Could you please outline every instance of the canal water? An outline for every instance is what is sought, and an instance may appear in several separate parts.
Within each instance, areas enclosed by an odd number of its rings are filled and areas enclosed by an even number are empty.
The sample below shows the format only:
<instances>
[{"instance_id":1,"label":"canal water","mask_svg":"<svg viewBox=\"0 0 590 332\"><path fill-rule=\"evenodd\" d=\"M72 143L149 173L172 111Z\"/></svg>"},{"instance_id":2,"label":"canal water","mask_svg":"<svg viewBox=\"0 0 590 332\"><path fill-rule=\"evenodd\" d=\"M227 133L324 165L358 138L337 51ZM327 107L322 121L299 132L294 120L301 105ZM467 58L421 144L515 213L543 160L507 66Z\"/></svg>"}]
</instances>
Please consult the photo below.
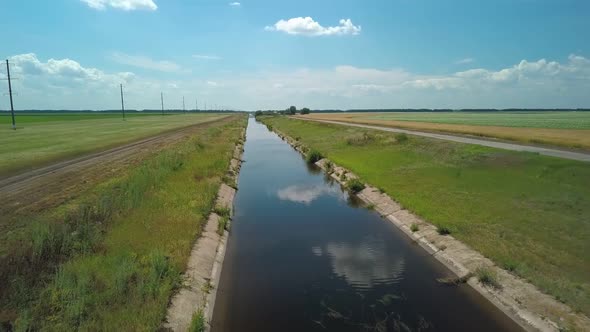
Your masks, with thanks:
<instances>
[{"instance_id":1,"label":"canal water","mask_svg":"<svg viewBox=\"0 0 590 332\"><path fill-rule=\"evenodd\" d=\"M211 331L488 331L519 331L518 326L466 285L455 287L442 285L435 279L452 276L448 270L411 241L392 224L351 197L314 166L307 165L299 154L263 125L250 118L244 157L235 204L235 213L220 282Z\"/></svg>"}]
</instances>

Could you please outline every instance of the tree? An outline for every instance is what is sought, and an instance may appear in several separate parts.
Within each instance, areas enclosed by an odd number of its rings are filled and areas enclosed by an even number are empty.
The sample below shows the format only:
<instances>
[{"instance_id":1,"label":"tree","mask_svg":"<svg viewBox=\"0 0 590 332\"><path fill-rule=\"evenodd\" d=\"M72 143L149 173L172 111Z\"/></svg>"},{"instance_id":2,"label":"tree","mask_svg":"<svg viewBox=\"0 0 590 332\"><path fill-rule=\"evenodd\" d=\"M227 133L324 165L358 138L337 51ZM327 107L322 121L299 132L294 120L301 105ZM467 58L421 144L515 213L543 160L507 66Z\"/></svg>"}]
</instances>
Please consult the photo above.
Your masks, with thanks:
<instances>
[{"instance_id":1,"label":"tree","mask_svg":"<svg viewBox=\"0 0 590 332\"><path fill-rule=\"evenodd\" d=\"M291 115L295 115L297 111L297 108L294 106L290 106L286 111L287 114Z\"/></svg>"},{"instance_id":2,"label":"tree","mask_svg":"<svg viewBox=\"0 0 590 332\"><path fill-rule=\"evenodd\" d=\"M301 108L301 113L302 115L309 114L310 114L310 109L308 108L303 108L302 110Z\"/></svg>"},{"instance_id":3,"label":"tree","mask_svg":"<svg viewBox=\"0 0 590 332\"><path fill-rule=\"evenodd\" d=\"M263 115L263 111L259 110L255 112L255 117L257 117Z\"/></svg>"}]
</instances>

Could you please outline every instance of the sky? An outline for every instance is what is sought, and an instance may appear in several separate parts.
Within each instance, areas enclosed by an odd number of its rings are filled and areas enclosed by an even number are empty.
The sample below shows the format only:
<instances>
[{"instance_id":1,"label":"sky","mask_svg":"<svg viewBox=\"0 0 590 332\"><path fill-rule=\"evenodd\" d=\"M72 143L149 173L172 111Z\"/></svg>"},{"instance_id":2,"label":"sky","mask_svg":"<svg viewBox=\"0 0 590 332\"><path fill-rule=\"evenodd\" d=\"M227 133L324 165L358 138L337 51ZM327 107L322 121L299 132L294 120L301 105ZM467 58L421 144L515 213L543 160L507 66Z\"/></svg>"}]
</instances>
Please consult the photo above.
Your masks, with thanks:
<instances>
[{"instance_id":1,"label":"sky","mask_svg":"<svg viewBox=\"0 0 590 332\"><path fill-rule=\"evenodd\" d=\"M159 109L162 92L166 108L182 108L183 96L187 109L222 107L240 110L283 109L291 105L316 109L401 108L590 108L590 0L576 0L243 0L239 1L201 0L21 0L2 2L0 57L11 62L15 109L120 109L120 84L123 84L127 109ZM6 81L0 81L0 109L9 109ZM0 67L0 78L6 78L6 68Z\"/></svg>"}]
</instances>

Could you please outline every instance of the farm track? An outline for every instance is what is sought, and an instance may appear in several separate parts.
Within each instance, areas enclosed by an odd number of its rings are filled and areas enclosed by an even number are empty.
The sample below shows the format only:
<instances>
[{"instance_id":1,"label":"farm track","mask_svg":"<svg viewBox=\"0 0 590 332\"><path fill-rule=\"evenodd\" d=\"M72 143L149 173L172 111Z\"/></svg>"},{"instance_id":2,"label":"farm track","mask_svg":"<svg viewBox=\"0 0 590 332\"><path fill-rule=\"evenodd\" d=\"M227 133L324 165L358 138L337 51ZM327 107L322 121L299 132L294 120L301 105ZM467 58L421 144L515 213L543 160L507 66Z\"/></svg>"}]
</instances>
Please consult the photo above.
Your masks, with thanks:
<instances>
[{"instance_id":1,"label":"farm track","mask_svg":"<svg viewBox=\"0 0 590 332\"><path fill-rule=\"evenodd\" d=\"M548 156L586 162L590 162L590 153L577 152L559 149L512 143L508 143L500 141L494 141L490 139L483 139L457 135L443 134L428 132L395 128L389 127L370 125L348 122L328 120L323 120L310 118L294 117L294 119L340 125L363 128L391 132L401 133L437 139L469 144L479 145L508 150L530 152L537 153Z\"/></svg>"},{"instance_id":2,"label":"farm track","mask_svg":"<svg viewBox=\"0 0 590 332\"><path fill-rule=\"evenodd\" d=\"M216 122L227 120L229 117L214 119L176 130L170 131L111 149L64 161L9 177L0 179L0 200L4 203L0 207L0 215L12 215L39 211L56 206L74 197L81 191L89 188L97 180L116 176L117 173L127 167L138 163L151 153L159 151L170 145L180 141L193 133L195 130Z\"/></svg>"}]
</instances>

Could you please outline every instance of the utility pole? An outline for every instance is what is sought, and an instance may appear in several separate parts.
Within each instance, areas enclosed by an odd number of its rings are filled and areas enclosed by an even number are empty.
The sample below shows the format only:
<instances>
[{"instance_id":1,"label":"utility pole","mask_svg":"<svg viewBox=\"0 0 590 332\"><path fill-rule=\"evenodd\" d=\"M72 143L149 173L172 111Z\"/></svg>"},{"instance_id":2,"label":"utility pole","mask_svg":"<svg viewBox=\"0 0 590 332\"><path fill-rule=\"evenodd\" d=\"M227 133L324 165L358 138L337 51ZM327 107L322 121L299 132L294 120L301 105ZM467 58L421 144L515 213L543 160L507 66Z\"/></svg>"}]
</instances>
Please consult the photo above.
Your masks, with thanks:
<instances>
[{"instance_id":1,"label":"utility pole","mask_svg":"<svg viewBox=\"0 0 590 332\"><path fill-rule=\"evenodd\" d=\"M126 117L125 114L124 100L123 93L123 86L121 83L120 85L121 101L122 113L124 121Z\"/></svg>"},{"instance_id":2,"label":"utility pole","mask_svg":"<svg viewBox=\"0 0 590 332\"><path fill-rule=\"evenodd\" d=\"M12 129L15 130L16 130L15 116L14 112L13 101L11 83L10 68L8 59L6 59L7 76L9 89L10 103L11 109L12 125Z\"/></svg>"},{"instance_id":3,"label":"utility pole","mask_svg":"<svg viewBox=\"0 0 590 332\"><path fill-rule=\"evenodd\" d=\"M198 99L195 99L195 112L199 111L198 110Z\"/></svg>"},{"instance_id":4,"label":"utility pole","mask_svg":"<svg viewBox=\"0 0 590 332\"><path fill-rule=\"evenodd\" d=\"M185 98L183 95L183 113L186 113L185 104Z\"/></svg>"},{"instance_id":5,"label":"utility pole","mask_svg":"<svg viewBox=\"0 0 590 332\"><path fill-rule=\"evenodd\" d=\"M162 111L162 115L164 115L164 105L163 92L161 92L161 103Z\"/></svg>"}]
</instances>

